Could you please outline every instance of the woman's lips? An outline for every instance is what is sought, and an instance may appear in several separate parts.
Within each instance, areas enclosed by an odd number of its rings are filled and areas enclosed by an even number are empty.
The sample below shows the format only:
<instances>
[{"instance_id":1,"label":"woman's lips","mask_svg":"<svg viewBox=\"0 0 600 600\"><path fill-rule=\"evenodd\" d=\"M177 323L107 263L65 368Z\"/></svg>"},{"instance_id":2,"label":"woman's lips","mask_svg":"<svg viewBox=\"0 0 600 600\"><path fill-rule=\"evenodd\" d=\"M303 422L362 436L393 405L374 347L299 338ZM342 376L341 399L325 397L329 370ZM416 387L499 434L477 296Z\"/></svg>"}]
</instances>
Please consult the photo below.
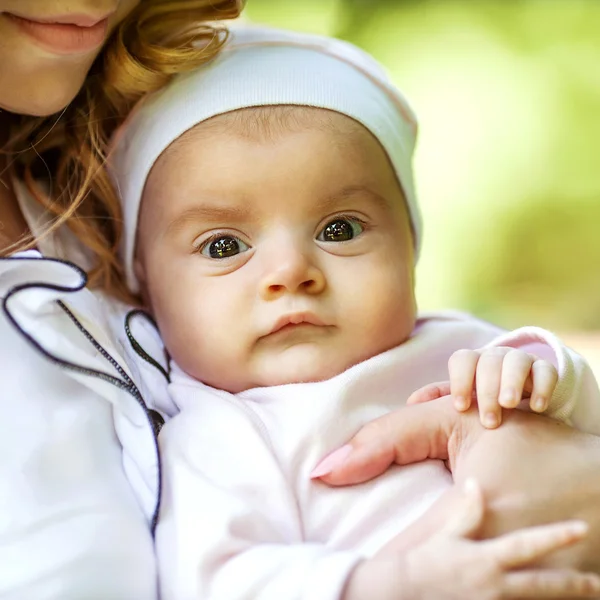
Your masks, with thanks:
<instances>
[{"instance_id":1,"label":"woman's lips","mask_svg":"<svg viewBox=\"0 0 600 600\"><path fill-rule=\"evenodd\" d=\"M45 48L57 54L78 54L92 51L100 47L106 39L108 28L108 18L103 19L90 26L85 26L73 23L40 22L31 20L5 12L6 17L22 31Z\"/></svg>"}]
</instances>

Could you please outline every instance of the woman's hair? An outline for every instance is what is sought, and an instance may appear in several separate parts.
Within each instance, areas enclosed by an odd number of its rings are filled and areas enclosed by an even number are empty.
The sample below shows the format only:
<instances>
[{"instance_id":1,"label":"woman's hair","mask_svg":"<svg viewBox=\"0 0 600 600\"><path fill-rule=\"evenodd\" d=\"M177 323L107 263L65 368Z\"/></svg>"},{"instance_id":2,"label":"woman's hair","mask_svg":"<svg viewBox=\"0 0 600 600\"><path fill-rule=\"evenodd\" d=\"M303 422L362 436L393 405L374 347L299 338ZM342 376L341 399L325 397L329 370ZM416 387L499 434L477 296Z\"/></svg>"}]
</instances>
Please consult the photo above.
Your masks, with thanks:
<instances>
[{"instance_id":1,"label":"woman's hair","mask_svg":"<svg viewBox=\"0 0 600 600\"><path fill-rule=\"evenodd\" d=\"M117 254L121 236L121 217L120 204L104 167L109 138L141 97L161 88L176 74L194 69L214 56L226 40L226 29L207 22L237 17L243 4L242 0L141 0L140 4L114 31L90 72L80 93L61 114L44 118L13 115L9 124L9 138L0 151L9 155L12 173L22 179L35 199L54 217L50 225L36 238L29 236L7 250L14 251L30 248L65 224L93 255L94 265L89 274L89 285L100 288L125 301L135 301L126 288ZM42 179L49 180L50 190L42 190L37 182Z\"/></svg>"}]
</instances>

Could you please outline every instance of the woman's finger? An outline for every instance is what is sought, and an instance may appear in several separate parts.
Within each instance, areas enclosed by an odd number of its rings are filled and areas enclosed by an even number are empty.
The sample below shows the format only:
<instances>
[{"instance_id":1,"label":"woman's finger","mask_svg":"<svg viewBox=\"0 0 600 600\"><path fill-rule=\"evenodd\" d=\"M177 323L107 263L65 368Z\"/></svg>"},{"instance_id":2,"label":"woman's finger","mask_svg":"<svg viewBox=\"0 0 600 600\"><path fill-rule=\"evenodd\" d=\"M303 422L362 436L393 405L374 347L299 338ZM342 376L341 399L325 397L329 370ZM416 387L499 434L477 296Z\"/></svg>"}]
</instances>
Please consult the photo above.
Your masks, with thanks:
<instances>
[{"instance_id":1,"label":"woman's finger","mask_svg":"<svg viewBox=\"0 0 600 600\"><path fill-rule=\"evenodd\" d=\"M498 402L502 369L504 357L511 349L500 347L496 348L490 348L483 352L478 361L476 373L476 383L477 399L481 423L488 429L493 429L499 426L501 422L501 408Z\"/></svg>"},{"instance_id":2,"label":"woman's finger","mask_svg":"<svg viewBox=\"0 0 600 600\"><path fill-rule=\"evenodd\" d=\"M454 400L455 408L460 411L466 411L471 405L472 396L474 389L477 366L480 356L479 351L473 350L464 349L456 351L452 354L449 360L448 365L451 393Z\"/></svg>"},{"instance_id":3,"label":"woman's finger","mask_svg":"<svg viewBox=\"0 0 600 600\"><path fill-rule=\"evenodd\" d=\"M571 599L582 598L600 598L600 576L593 573L584 573L569 569L545 569L543 570L522 570L509 573L504 576L501 598L516 598L520 599L537 598L562 599L567 598Z\"/></svg>"},{"instance_id":4,"label":"woman's finger","mask_svg":"<svg viewBox=\"0 0 600 600\"><path fill-rule=\"evenodd\" d=\"M474 439L480 426L472 427L472 417L457 413L453 406L451 397L447 396L438 400L399 409L367 424L344 446L324 458L314 469L311 477L320 479L330 485L346 485L364 482L380 475L393 463L403 465L431 458L445 460L449 459L449 441L454 438L453 448L457 449L461 446L463 426L473 429L470 439Z\"/></svg>"},{"instance_id":5,"label":"woman's finger","mask_svg":"<svg viewBox=\"0 0 600 600\"><path fill-rule=\"evenodd\" d=\"M510 569L524 567L560 549L574 544L585 538L589 530L586 522L575 520L528 528L509 533L485 543L488 547L492 547L501 566L505 569Z\"/></svg>"},{"instance_id":6,"label":"woman's finger","mask_svg":"<svg viewBox=\"0 0 600 600\"><path fill-rule=\"evenodd\" d=\"M470 538L477 533L483 522L485 510L485 504L482 491L476 480L472 478L468 478L464 485L456 514L452 515L448 523L440 530L439 535L466 538Z\"/></svg>"},{"instance_id":7,"label":"woman's finger","mask_svg":"<svg viewBox=\"0 0 600 600\"><path fill-rule=\"evenodd\" d=\"M558 382L558 373L555 367L548 361L542 359L538 359L533 362L531 369L532 373L533 385L530 401L530 407L533 412L542 412L546 410L549 404Z\"/></svg>"}]
</instances>

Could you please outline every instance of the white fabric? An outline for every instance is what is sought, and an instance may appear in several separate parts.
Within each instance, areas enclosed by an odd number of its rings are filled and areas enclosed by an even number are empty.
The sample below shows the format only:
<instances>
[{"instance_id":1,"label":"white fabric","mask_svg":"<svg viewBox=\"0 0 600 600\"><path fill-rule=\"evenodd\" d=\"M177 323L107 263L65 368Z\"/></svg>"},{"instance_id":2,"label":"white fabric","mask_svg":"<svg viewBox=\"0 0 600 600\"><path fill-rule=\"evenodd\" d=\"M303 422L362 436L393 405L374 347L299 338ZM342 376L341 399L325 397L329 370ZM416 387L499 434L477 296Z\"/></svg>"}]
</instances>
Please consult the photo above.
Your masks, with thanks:
<instances>
[{"instance_id":1,"label":"white fabric","mask_svg":"<svg viewBox=\"0 0 600 600\"><path fill-rule=\"evenodd\" d=\"M457 349L499 344L540 351L557 365L561 379L548 412L567 420L577 403L576 427L600 434L600 392L585 361L544 330L527 328L506 334L486 323L462 315L437 315L420 320L412 338L404 344L356 366L329 381L254 389L235 395L202 385L174 366L169 393L181 412L164 426L160 438L163 459L164 495L157 535L157 551L162 600L337 600L356 561L372 554L425 511L452 482L442 462L432 460L404 467L394 467L381 477L357 487L330 488L308 476L322 457L343 444L365 423L403 405L408 395L423 385L447 378L447 358Z\"/></svg>"},{"instance_id":2,"label":"white fabric","mask_svg":"<svg viewBox=\"0 0 600 600\"><path fill-rule=\"evenodd\" d=\"M106 380L85 373L94 369L114 378L122 377L116 367L99 354L56 301L61 299L116 358L121 370L129 371L105 322L107 313L99 300L86 290L76 291L83 283L81 271L65 263L42 258L35 251L0 260L0 363L2 367L0 442L0 597L4 600L154 600L157 596L156 574L149 520L157 499L157 459L151 427L142 408L129 393ZM62 359L82 369L73 370L56 363ZM35 345L52 355L46 357ZM139 507L145 503L147 514Z\"/></svg>"},{"instance_id":3,"label":"white fabric","mask_svg":"<svg viewBox=\"0 0 600 600\"><path fill-rule=\"evenodd\" d=\"M139 208L145 183L152 167L163 151L186 131L210 117L246 107L270 105L299 105L325 108L347 115L364 125L379 141L388 154L405 194L415 236L416 255L420 246L421 222L413 183L412 160L416 135L416 120L404 97L395 89L380 66L364 52L345 42L313 35L257 28L234 31L219 55L206 66L176 78L170 85L142 102L115 135L109 160L109 168L123 205L124 221L124 234L121 252L129 287L134 291L140 289L133 270L133 263Z\"/></svg>"}]
</instances>

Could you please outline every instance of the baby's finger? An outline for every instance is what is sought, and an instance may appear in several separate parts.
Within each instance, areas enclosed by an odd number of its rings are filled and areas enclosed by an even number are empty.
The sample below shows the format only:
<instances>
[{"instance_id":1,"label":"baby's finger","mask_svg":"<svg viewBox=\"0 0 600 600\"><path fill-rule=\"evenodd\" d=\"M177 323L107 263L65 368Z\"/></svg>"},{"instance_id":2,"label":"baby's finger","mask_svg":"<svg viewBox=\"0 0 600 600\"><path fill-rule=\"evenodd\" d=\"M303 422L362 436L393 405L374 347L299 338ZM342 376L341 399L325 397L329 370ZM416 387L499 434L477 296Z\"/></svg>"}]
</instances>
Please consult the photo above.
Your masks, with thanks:
<instances>
[{"instance_id":1,"label":"baby's finger","mask_svg":"<svg viewBox=\"0 0 600 600\"><path fill-rule=\"evenodd\" d=\"M420 403L427 402L438 399L444 396L450 395L450 384L447 380L443 382L438 382L427 385L417 390L410 395L406 402L407 405L419 404Z\"/></svg>"},{"instance_id":2,"label":"baby's finger","mask_svg":"<svg viewBox=\"0 0 600 600\"><path fill-rule=\"evenodd\" d=\"M584 521L573 520L559 523L528 528L509 533L484 543L492 548L501 566L506 569L512 569L526 566L539 559L557 550L574 544L580 541L587 535L588 527Z\"/></svg>"},{"instance_id":3,"label":"baby's finger","mask_svg":"<svg viewBox=\"0 0 600 600\"><path fill-rule=\"evenodd\" d=\"M504 577L502 592L502 598L517 598L521 599L532 598L568 598L572 599L579 598L598 598L600 594L600 576L593 573L583 573L568 569L547 569L543 570L525 570L508 573Z\"/></svg>"},{"instance_id":4,"label":"baby's finger","mask_svg":"<svg viewBox=\"0 0 600 600\"><path fill-rule=\"evenodd\" d=\"M538 359L533 362L532 369L533 387L530 400L530 404L531 410L538 412L542 412L547 409L558 382L558 373L555 367L549 361Z\"/></svg>"},{"instance_id":5,"label":"baby's finger","mask_svg":"<svg viewBox=\"0 0 600 600\"><path fill-rule=\"evenodd\" d=\"M498 402L498 396L500 389L500 383L503 363L505 355L512 349L501 347L487 349L482 353L477 365L476 376L476 382L477 398L481 422L487 429L493 429L499 426L501 422L501 408Z\"/></svg>"},{"instance_id":6,"label":"baby's finger","mask_svg":"<svg viewBox=\"0 0 600 600\"><path fill-rule=\"evenodd\" d=\"M507 408L516 408L522 399L525 383L531 371L535 358L527 353L517 349L510 349L503 358L500 388L498 399L500 406Z\"/></svg>"},{"instance_id":7,"label":"baby's finger","mask_svg":"<svg viewBox=\"0 0 600 600\"><path fill-rule=\"evenodd\" d=\"M464 349L456 351L452 354L449 360L448 365L451 393L454 403L455 408L460 411L466 411L471 405L473 391L477 366L480 356L480 352L473 350Z\"/></svg>"}]
</instances>

